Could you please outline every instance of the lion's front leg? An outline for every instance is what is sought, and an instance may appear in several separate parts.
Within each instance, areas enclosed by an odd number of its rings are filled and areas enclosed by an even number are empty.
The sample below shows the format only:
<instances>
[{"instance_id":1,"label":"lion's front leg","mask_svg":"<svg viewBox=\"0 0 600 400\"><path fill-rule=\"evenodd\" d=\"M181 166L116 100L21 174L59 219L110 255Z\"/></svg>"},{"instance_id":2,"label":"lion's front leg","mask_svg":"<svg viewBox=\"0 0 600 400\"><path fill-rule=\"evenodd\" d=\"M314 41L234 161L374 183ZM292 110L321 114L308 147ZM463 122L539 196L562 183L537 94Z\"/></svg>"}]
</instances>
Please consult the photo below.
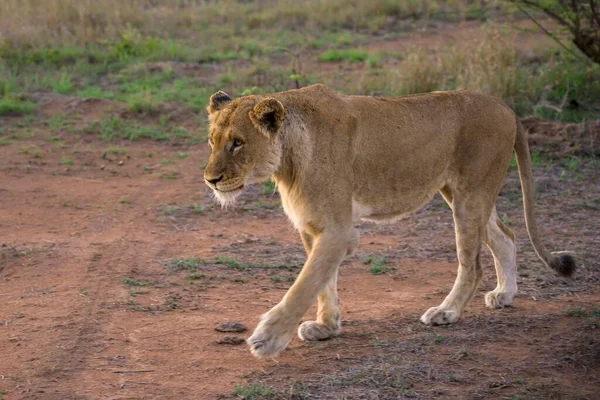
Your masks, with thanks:
<instances>
[{"instance_id":1,"label":"lion's front leg","mask_svg":"<svg viewBox=\"0 0 600 400\"><path fill-rule=\"evenodd\" d=\"M337 272L338 267L347 252L348 242L345 235L339 231L334 234L324 233L313 238L312 250L300 274L281 302L261 317L260 321L253 334L247 341L253 354L258 357L265 357L274 356L283 351L294 334L303 315L314 302L318 294L328 286ZM322 318L329 318L325 312Z\"/></svg>"}]
</instances>

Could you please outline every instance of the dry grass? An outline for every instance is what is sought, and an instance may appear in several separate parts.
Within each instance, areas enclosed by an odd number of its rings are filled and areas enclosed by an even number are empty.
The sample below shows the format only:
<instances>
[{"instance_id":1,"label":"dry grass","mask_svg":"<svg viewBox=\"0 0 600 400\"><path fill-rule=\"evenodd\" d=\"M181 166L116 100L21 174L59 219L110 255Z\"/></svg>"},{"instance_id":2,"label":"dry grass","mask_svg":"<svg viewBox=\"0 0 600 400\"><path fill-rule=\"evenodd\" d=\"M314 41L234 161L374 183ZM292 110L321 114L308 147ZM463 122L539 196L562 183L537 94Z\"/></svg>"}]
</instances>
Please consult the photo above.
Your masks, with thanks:
<instances>
[{"instance_id":1,"label":"dry grass","mask_svg":"<svg viewBox=\"0 0 600 400\"><path fill-rule=\"evenodd\" d=\"M299 30L322 29L346 29L375 31L383 28L399 18L427 18L433 16L443 16L448 19L462 19L479 2L472 0L408 0L404 1L382 0L378 1L364 0L349 2L342 0L315 0L299 2L293 0L240 2L232 0L214 1L184 0L3 0L0 4L0 42L7 41L15 45L81 44L93 43L114 37L123 30L132 28L149 35L167 36L178 36L190 30L204 30L213 35L235 36L249 30L275 27Z\"/></svg>"},{"instance_id":2,"label":"dry grass","mask_svg":"<svg viewBox=\"0 0 600 400\"><path fill-rule=\"evenodd\" d=\"M153 0L133 0L129 1L113 0L3 0L0 6L0 38L16 45L33 44L41 45L70 43L83 44L93 43L116 36L122 30L128 28L140 29L149 34L159 33L164 29L172 33L175 28L188 26L197 21L198 10L202 7L194 1L167 2L163 5L152 6Z\"/></svg>"},{"instance_id":3,"label":"dry grass","mask_svg":"<svg viewBox=\"0 0 600 400\"><path fill-rule=\"evenodd\" d=\"M380 68L364 68L356 79L343 79L336 82L335 77L329 84L344 92L371 95L401 95L443 90L469 89L493 95L509 101L521 97L527 98L536 94L534 80L526 81L524 78L524 70L518 66L523 63L515 47L516 31L494 23L487 23L483 30L483 35L475 37L464 37L449 45L414 48L406 53L405 59L398 63L386 63Z\"/></svg>"},{"instance_id":4,"label":"dry grass","mask_svg":"<svg viewBox=\"0 0 600 400\"><path fill-rule=\"evenodd\" d=\"M448 89L470 89L494 95L505 99L513 97L525 88L518 86L519 80L518 62L516 49L514 43L515 38L513 33L503 33L499 26L491 24L486 28L483 36L466 40L449 47L437 48L432 51L418 51L410 54L402 67L400 85L397 91L402 94Z\"/></svg>"}]
</instances>

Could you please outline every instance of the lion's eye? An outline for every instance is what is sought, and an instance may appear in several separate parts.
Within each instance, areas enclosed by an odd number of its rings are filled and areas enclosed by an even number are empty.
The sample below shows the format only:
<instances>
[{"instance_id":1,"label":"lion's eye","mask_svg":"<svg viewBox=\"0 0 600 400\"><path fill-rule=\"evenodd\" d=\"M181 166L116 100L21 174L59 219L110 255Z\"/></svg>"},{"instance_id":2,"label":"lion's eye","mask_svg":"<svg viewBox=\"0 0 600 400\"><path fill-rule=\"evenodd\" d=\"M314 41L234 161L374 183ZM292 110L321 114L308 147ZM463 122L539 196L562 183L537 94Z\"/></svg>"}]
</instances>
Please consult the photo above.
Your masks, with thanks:
<instances>
[{"instance_id":1,"label":"lion's eye","mask_svg":"<svg viewBox=\"0 0 600 400\"><path fill-rule=\"evenodd\" d=\"M232 151L236 148L241 146L243 144L241 140L236 138L232 141L231 150Z\"/></svg>"}]
</instances>

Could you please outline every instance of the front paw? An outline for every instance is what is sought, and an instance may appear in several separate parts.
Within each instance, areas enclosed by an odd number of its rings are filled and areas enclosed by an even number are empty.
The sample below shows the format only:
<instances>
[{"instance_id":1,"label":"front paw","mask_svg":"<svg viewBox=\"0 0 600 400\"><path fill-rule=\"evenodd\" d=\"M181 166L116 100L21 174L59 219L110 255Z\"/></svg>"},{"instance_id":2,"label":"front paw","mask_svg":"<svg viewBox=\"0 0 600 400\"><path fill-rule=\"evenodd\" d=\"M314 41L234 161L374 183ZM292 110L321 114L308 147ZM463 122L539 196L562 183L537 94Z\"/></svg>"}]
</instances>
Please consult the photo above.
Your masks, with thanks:
<instances>
[{"instance_id":1,"label":"front paw","mask_svg":"<svg viewBox=\"0 0 600 400\"><path fill-rule=\"evenodd\" d=\"M261 320L250 338L247 339L247 342L253 355L259 358L268 357L274 357L284 350L294 334L296 324L286 322L286 318L282 315L280 311L272 310L262 316Z\"/></svg>"},{"instance_id":2,"label":"front paw","mask_svg":"<svg viewBox=\"0 0 600 400\"><path fill-rule=\"evenodd\" d=\"M306 341L314 341L325 340L339 335L340 331L340 327L338 322L334 327L330 327L322 323L315 321L306 321L300 325L298 331L298 335L301 340Z\"/></svg>"},{"instance_id":3,"label":"front paw","mask_svg":"<svg viewBox=\"0 0 600 400\"><path fill-rule=\"evenodd\" d=\"M447 309L440 307L432 307L423 314L420 319L421 322L428 325L442 325L451 324L455 322L459 319L460 315L458 312L452 309Z\"/></svg>"}]
</instances>

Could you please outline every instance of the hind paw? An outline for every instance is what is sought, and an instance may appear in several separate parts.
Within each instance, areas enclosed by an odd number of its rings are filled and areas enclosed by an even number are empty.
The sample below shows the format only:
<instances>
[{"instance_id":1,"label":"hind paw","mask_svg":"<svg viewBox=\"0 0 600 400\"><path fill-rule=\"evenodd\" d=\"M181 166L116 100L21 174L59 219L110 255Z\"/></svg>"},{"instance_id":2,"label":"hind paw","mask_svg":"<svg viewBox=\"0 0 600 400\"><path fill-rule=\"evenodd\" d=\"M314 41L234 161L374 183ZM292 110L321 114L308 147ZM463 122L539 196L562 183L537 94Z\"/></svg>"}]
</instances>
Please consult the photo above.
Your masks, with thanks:
<instances>
[{"instance_id":1,"label":"hind paw","mask_svg":"<svg viewBox=\"0 0 600 400\"><path fill-rule=\"evenodd\" d=\"M494 290L486 293L485 298L485 303L487 307L492 308L501 308L506 307L511 305L515 294L510 292L504 291L500 291Z\"/></svg>"},{"instance_id":2,"label":"hind paw","mask_svg":"<svg viewBox=\"0 0 600 400\"><path fill-rule=\"evenodd\" d=\"M322 323L315 321L306 321L300 325L298 331L298 335L301 340L308 341L314 341L325 340L339 335L340 331L339 323L336 327L330 327Z\"/></svg>"},{"instance_id":3,"label":"hind paw","mask_svg":"<svg viewBox=\"0 0 600 400\"><path fill-rule=\"evenodd\" d=\"M455 322L459 319L460 315L456 310L452 309L448 309L440 307L432 307L423 314L420 319L421 322L428 325L444 325L451 324Z\"/></svg>"}]
</instances>

